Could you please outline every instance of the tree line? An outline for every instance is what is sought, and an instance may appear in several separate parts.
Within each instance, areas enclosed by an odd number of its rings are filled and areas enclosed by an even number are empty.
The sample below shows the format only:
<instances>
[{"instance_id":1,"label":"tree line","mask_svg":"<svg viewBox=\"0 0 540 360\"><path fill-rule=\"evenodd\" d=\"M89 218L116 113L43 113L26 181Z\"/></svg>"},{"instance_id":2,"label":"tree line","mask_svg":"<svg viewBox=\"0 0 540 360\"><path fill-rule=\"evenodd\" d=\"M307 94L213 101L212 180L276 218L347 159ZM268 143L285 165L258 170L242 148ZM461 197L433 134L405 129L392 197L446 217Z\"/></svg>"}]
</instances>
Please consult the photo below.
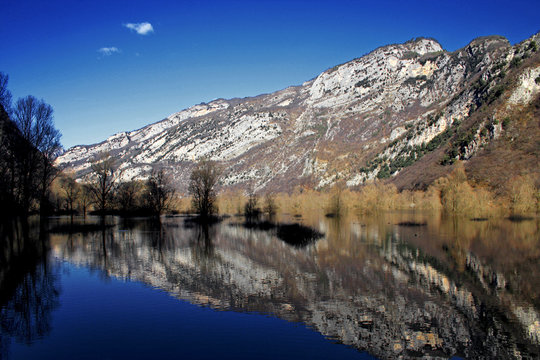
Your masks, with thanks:
<instances>
[{"instance_id":1,"label":"tree line","mask_svg":"<svg viewBox=\"0 0 540 360\"><path fill-rule=\"evenodd\" d=\"M90 179L85 182L77 181L68 173L63 173L53 165L62 150L60 142L61 133L54 127L53 109L49 104L30 95L19 99L13 104L12 95L8 88L9 76L0 71L0 216L27 216L33 213L47 215L55 212L80 213L85 214L91 209L96 213L102 215L114 213L123 214L159 215L166 211L170 211L175 192L170 180L163 170L153 171L146 181L120 181L121 170L112 157L107 154L101 154L92 162ZM193 208L201 217L208 218L217 213L216 199L217 195L215 187L219 177L219 168L212 162L203 158L195 167L190 178L189 190L192 197Z\"/></svg>"},{"instance_id":2,"label":"tree line","mask_svg":"<svg viewBox=\"0 0 540 360\"><path fill-rule=\"evenodd\" d=\"M60 176L55 190L57 206L59 210L72 215L77 213L86 214L92 207L92 213L98 215L114 214L121 215L159 215L172 209L172 202L176 191L169 178L163 170L153 171L146 180L120 181L122 172L109 154L101 154L91 163L91 172L86 182L77 182L71 174L65 173Z\"/></svg>"},{"instance_id":3,"label":"tree line","mask_svg":"<svg viewBox=\"0 0 540 360\"><path fill-rule=\"evenodd\" d=\"M146 216L158 216L166 212L174 212L176 207L175 199L176 190L172 183L171 177L167 175L163 169L152 171L146 180L134 180L128 181L122 180L122 171L112 155L105 153L97 156L91 163L91 171L84 180L76 181L70 173L63 173L55 184L56 206L61 212L73 215L77 213L84 214L92 208L91 214L102 215L111 214L129 216L137 215ZM191 173L188 190L191 196L192 210L201 217L208 220L217 213L217 192L216 187L220 174L220 169L215 163L207 159L201 159L195 166Z\"/></svg>"}]
</instances>

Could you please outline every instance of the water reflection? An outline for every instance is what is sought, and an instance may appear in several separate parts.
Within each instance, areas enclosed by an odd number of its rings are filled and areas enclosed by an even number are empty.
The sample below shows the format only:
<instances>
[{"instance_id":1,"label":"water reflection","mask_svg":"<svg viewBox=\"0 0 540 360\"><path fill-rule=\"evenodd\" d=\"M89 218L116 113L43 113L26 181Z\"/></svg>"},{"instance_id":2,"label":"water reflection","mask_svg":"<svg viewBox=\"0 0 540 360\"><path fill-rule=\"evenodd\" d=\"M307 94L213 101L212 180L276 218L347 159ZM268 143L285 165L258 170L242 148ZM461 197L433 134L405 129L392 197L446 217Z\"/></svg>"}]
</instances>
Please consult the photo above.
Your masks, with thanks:
<instances>
[{"instance_id":1,"label":"water reflection","mask_svg":"<svg viewBox=\"0 0 540 360\"><path fill-rule=\"evenodd\" d=\"M445 357L456 355L468 358L493 358L536 357L540 356L539 275L540 246L538 220L516 223L505 220L473 221L430 214L401 212L369 217L327 218L315 214L304 216L302 222L326 235L319 240L307 243L304 247L293 246L279 239L274 231L231 225L232 220L208 226L186 222L181 218L164 218L162 222L146 220L116 220L115 226L84 233L52 234L50 241L53 255L72 263L100 270L104 275L143 282L193 303L218 309L269 313L291 321L304 322L329 338L385 358L426 356ZM406 222L421 224L425 226L399 226Z\"/></svg>"},{"instance_id":2,"label":"water reflection","mask_svg":"<svg viewBox=\"0 0 540 360\"><path fill-rule=\"evenodd\" d=\"M59 304L58 300L60 289L58 280L59 276L54 267L49 264L47 255L48 247L48 239L46 233L42 229L36 233L34 227L25 222L14 221L0 224L1 243L0 264L0 358L7 358L10 345L12 339L29 344L36 340L48 335L51 330L51 320L52 312Z\"/></svg>"}]
</instances>

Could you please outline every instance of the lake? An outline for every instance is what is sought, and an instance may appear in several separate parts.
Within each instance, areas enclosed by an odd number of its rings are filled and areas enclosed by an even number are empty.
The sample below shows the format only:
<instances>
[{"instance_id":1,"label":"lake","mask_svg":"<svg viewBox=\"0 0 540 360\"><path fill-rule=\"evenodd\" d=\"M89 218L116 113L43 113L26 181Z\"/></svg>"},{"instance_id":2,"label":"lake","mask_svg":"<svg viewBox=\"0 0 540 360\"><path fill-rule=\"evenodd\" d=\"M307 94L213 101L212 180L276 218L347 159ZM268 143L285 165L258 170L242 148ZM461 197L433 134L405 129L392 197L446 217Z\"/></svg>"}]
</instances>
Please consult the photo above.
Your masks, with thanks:
<instances>
[{"instance_id":1,"label":"lake","mask_svg":"<svg viewBox=\"0 0 540 360\"><path fill-rule=\"evenodd\" d=\"M106 226L98 226L98 218L75 218L72 226L69 218L50 218L46 231L31 220L28 226L12 222L1 225L0 280L0 358L5 359L146 359L150 358L241 359L322 359L427 358L540 358L540 220L512 221L508 219L467 219L420 212L390 212L374 215L330 218L315 213L301 218L281 216L278 223L245 224L243 217L232 217L206 227L182 216L162 217L160 223L149 219L107 218ZM298 222L314 231L284 225Z\"/></svg>"}]
</instances>

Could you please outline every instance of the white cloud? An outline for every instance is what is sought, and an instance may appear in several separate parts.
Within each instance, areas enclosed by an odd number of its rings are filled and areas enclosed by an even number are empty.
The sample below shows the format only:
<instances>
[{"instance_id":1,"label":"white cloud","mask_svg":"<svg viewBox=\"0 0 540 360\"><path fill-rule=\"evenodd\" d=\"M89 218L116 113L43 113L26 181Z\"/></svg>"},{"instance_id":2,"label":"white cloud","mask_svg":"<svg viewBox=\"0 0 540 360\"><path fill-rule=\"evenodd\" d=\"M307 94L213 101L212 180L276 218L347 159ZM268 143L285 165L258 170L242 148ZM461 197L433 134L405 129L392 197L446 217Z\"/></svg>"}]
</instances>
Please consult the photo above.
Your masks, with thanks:
<instances>
[{"instance_id":1,"label":"white cloud","mask_svg":"<svg viewBox=\"0 0 540 360\"><path fill-rule=\"evenodd\" d=\"M120 53L120 50L116 47L103 47L98 50L97 50L100 54L104 56L108 56L112 55L116 53Z\"/></svg>"},{"instance_id":2,"label":"white cloud","mask_svg":"<svg viewBox=\"0 0 540 360\"><path fill-rule=\"evenodd\" d=\"M147 22L143 22L141 23L130 23L124 24L125 27L136 32L141 35L146 35L154 32L153 26L149 23Z\"/></svg>"}]
</instances>

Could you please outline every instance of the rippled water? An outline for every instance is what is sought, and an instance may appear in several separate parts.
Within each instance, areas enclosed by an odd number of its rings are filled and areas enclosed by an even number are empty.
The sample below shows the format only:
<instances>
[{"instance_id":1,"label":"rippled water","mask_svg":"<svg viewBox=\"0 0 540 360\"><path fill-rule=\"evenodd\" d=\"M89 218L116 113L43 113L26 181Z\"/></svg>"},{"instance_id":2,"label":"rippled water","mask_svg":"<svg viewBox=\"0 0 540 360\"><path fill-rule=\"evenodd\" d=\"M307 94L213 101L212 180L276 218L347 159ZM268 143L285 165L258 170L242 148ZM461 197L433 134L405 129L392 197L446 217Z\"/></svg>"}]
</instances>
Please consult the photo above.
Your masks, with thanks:
<instances>
[{"instance_id":1,"label":"rippled water","mask_svg":"<svg viewBox=\"0 0 540 360\"><path fill-rule=\"evenodd\" d=\"M282 223L300 222L324 235L296 243L283 236L281 229L273 226L242 226L243 218L231 218L212 226L200 226L181 217L163 218L160 224L146 219L109 218L106 228L95 225L98 219L75 219L74 227L65 218L51 219L47 232L34 226L2 225L0 280L1 329L0 348L2 358L152 358L156 357L215 358L396 358L400 357L535 358L540 357L540 232L538 219L516 222L505 219L481 221L452 218L432 214L399 212L362 217L327 218L314 214L301 219L281 218Z\"/></svg>"}]
</instances>

